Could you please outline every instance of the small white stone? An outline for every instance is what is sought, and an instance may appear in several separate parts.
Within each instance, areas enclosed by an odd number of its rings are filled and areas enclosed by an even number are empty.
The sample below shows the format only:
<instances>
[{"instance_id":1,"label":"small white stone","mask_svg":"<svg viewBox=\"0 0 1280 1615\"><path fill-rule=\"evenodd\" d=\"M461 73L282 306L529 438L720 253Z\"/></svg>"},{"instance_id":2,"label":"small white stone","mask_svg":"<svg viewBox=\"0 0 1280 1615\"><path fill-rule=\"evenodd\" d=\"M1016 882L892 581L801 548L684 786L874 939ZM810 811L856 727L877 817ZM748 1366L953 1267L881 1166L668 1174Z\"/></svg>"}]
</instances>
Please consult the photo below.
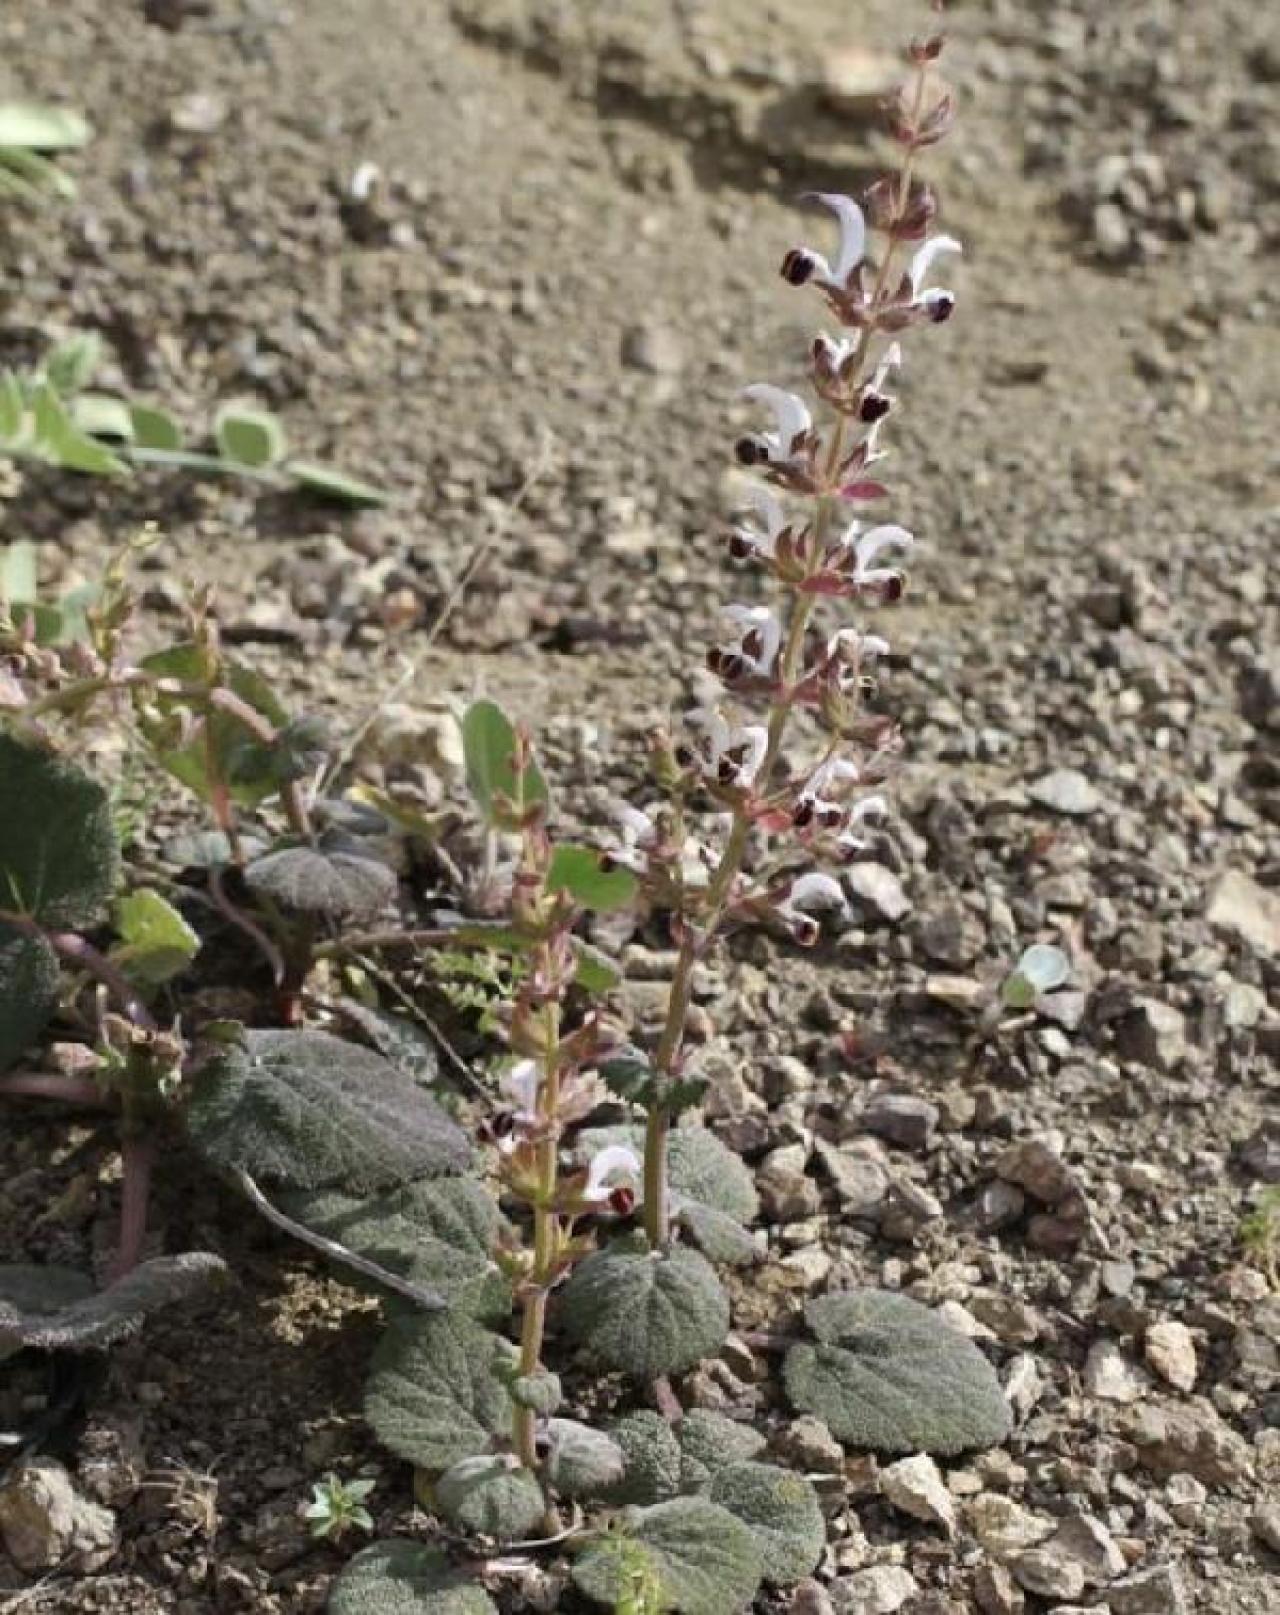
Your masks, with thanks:
<instances>
[{"instance_id":1,"label":"small white stone","mask_svg":"<svg viewBox=\"0 0 1280 1615\"><path fill-rule=\"evenodd\" d=\"M1198 1362L1193 1338L1189 1329L1177 1320L1163 1320L1150 1325L1144 1339L1144 1354L1147 1362L1158 1375L1175 1388L1188 1393L1193 1389L1197 1378Z\"/></svg>"},{"instance_id":2,"label":"small white stone","mask_svg":"<svg viewBox=\"0 0 1280 1615\"><path fill-rule=\"evenodd\" d=\"M943 1526L949 1535L955 1528L954 1503L936 1463L926 1454L921 1453L902 1459L886 1467L881 1474L882 1492L891 1505L912 1517Z\"/></svg>"},{"instance_id":3,"label":"small white stone","mask_svg":"<svg viewBox=\"0 0 1280 1615\"><path fill-rule=\"evenodd\" d=\"M1086 1359L1083 1378L1086 1391L1099 1399L1123 1403L1130 1403L1138 1400L1144 1393L1145 1387L1139 1370L1127 1361L1114 1342L1100 1339L1091 1346Z\"/></svg>"},{"instance_id":4,"label":"small white stone","mask_svg":"<svg viewBox=\"0 0 1280 1615\"><path fill-rule=\"evenodd\" d=\"M832 1597L839 1615L893 1615L918 1593L918 1584L908 1571L898 1566L885 1565L869 1568L832 1584Z\"/></svg>"}]
</instances>

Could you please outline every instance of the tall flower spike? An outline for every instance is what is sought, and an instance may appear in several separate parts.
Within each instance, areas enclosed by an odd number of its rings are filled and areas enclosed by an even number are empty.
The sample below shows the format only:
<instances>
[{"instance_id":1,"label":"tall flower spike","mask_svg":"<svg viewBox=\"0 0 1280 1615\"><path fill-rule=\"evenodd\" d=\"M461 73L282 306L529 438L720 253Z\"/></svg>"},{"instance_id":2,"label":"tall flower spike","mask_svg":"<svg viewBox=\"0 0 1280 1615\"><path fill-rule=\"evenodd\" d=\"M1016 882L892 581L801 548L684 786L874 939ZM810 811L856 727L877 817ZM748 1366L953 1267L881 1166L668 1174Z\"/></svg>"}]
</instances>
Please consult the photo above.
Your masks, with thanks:
<instances>
[{"instance_id":1,"label":"tall flower spike","mask_svg":"<svg viewBox=\"0 0 1280 1615\"><path fill-rule=\"evenodd\" d=\"M810 281L835 291L846 291L851 277L865 257L867 228L863 210L852 198L836 193L810 193L806 199L819 202L835 214L840 224L839 249L834 267L824 255L808 247L793 248L784 259L782 274L793 285L802 285Z\"/></svg>"}]
</instances>

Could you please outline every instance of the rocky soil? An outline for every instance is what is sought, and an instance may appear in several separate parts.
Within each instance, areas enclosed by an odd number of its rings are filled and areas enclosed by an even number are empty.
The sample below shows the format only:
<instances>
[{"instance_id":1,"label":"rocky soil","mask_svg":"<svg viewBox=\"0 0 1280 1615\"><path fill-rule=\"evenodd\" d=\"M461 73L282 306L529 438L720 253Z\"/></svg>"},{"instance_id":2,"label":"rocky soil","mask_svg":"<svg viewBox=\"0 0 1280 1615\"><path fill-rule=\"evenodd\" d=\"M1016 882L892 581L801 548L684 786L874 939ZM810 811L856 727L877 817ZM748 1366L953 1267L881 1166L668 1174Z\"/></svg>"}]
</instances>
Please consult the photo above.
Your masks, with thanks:
<instances>
[{"instance_id":1,"label":"rocky soil","mask_svg":"<svg viewBox=\"0 0 1280 1615\"><path fill-rule=\"evenodd\" d=\"M893 435L902 518L921 540L912 593L888 626L897 655L884 694L911 741L892 825L850 882L854 918L806 957L746 939L703 977L698 1010L718 1131L759 1169L767 1261L737 1296L739 1330L782 1328L808 1292L871 1280L937 1305L998 1362L1019 1421L1008 1448L944 1466L846 1457L816 1422L787 1415L761 1357L740 1341L684 1387L687 1401L764 1407L777 1446L822 1480L832 1522L829 1562L785 1607L815 1615L1268 1612L1280 1606L1280 1300L1240 1243L1239 1222L1280 1174L1280 663L1277 659L1280 163L1274 119L1280 32L1265 6L991 0L958 13L951 65L965 116L936 173L964 257L956 319L914 347ZM96 124L74 204L0 218L6 264L0 361L28 360L54 332L91 325L109 342L114 379L202 421L223 398L251 395L282 411L294 442L395 488L390 510L355 517L222 485L146 476L122 492L52 474L5 475L2 532L37 539L47 578L81 579L142 518L164 527L145 601L163 633L187 579L217 580L225 626L303 702L354 724L414 662L402 709L489 690L536 724L568 818L599 824L604 799L638 779L644 731L687 703L725 591L757 587L729 574L720 537L741 384L796 377L814 309L776 277L781 251L814 229L796 193L856 180L883 155L855 96L903 25L889 0L572 4L567 0L31 0L0 18L0 93L70 99ZM162 1319L86 1386L88 1418L73 1445L0 1484L0 1611L318 1611L343 1553L310 1542L297 1510L327 1468L378 1478L371 1505L384 1534L412 1518L407 1472L372 1443L357 1414L372 1306L309 1265L198 1174L176 1171L162 1189L163 1242L225 1253L238 1284L194 1319ZM111 1238L116 1159L91 1131L11 1109L0 1133L0 1257L86 1261ZM1070 949L1074 978L1035 1015L983 1019L995 984L1037 939ZM459 788L439 723L389 717L402 769L438 798ZM657 934L632 939L630 1009L642 1026L670 961ZM439 641L425 637L468 558L489 555ZM0 1414L59 1391L35 1382L0 1387Z\"/></svg>"}]
</instances>

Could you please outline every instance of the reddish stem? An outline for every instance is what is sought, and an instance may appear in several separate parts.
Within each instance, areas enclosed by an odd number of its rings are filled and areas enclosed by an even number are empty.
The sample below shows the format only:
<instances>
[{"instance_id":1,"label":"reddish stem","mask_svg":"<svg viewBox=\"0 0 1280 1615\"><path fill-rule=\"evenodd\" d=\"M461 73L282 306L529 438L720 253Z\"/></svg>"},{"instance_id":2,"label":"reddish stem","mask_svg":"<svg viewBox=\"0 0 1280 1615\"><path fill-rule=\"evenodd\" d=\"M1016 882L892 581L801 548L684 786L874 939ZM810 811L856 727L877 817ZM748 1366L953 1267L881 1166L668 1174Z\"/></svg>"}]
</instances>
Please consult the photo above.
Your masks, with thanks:
<instances>
[{"instance_id":1,"label":"reddish stem","mask_svg":"<svg viewBox=\"0 0 1280 1615\"><path fill-rule=\"evenodd\" d=\"M77 1106L108 1109L114 1108L112 1097L90 1078L81 1078L47 1073L13 1073L0 1079L0 1097L45 1098Z\"/></svg>"},{"instance_id":2,"label":"reddish stem","mask_svg":"<svg viewBox=\"0 0 1280 1615\"><path fill-rule=\"evenodd\" d=\"M146 1238L151 1175L155 1152L154 1141L149 1134L126 1131L122 1141L122 1158L123 1168L119 1239L116 1253L108 1273L108 1283L114 1283L132 1271L141 1260Z\"/></svg>"}]
</instances>

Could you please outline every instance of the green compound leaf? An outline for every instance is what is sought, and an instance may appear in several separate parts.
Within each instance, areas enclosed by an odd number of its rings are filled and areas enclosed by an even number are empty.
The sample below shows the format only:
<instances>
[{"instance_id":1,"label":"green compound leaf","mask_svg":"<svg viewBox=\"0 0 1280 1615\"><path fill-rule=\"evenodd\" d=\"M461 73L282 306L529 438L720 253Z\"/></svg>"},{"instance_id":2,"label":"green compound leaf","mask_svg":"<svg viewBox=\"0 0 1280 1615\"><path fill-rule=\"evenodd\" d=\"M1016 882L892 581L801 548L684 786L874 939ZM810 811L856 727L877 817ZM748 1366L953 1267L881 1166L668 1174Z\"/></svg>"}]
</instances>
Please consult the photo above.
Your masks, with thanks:
<instances>
[{"instance_id":1,"label":"green compound leaf","mask_svg":"<svg viewBox=\"0 0 1280 1615\"><path fill-rule=\"evenodd\" d=\"M146 1261L103 1291L94 1293L92 1281L63 1268L42 1269L25 1266L0 1268L0 1360L22 1347L62 1351L103 1350L136 1331L150 1312L184 1301L229 1270L220 1258L208 1253L195 1252Z\"/></svg>"},{"instance_id":2,"label":"green compound leaf","mask_svg":"<svg viewBox=\"0 0 1280 1615\"><path fill-rule=\"evenodd\" d=\"M820 1561L826 1542L825 1522L816 1490L804 1476L770 1464L746 1462L723 1468L712 1477L709 1500L726 1509L746 1526L760 1549L765 1580L780 1584L793 1583L811 1574Z\"/></svg>"},{"instance_id":3,"label":"green compound leaf","mask_svg":"<svg viewBox=\"0 0 1280 1615\"><path fill-rule=\"evenodd\" d=\"M751 1532L732 1513L702 1498L678 1499L625 1515L617 1529L595 1539L574 1563L571 1577L580 1591L597 1603L612 1609L628 1589L628 1575L641 1549L661 1587L665 1606L684 1615L739 1615L750 1603L763 1575L760 1551Z\"/></svg>"},{"instance_id":4,"label":"green compound leaf","mask_svg":"<svg viewBox=\"0 0 1280 1615\"><path fill-rule=\"evenodd\" d=\"M503 711L493 701L481 700L469 706L462 720L462 734L468 787L479 810L489 824L501 828L509 824L511 813L549 802L548 786L535 761L530 760L521 771L516 769L517 741L515 729Z\"/></svg>"},{"instance_id":5,"label":"green compound leaf","mask_svg":"<svg viewBox=\"0 0 1280 1615\"><path fill-rule=\"evenodd\" d=\"M746 1463L760 1453L766 1444L765 1439L754 1427L708 1409L692 1409L681 1421L676 1432L683 1461L682 1490L700 1489L711 1476L730 1466ZM695 1465L699 1483L690 1486L690 1471Z\"/></svg>"},{"instance_id":6,"label":"green compound leaf","mask_svg":"<svg viewBox=\"0 0 1280 1615\"><path fill-rule=\"evenodd\" d=\"M183 435L180 425L172 415L160 407L131 401L128 405L132 438L135 445L140 448L173 452L180 450L183 444Z\"/></svg>"},{"instance_id":7,"label":"green compound leaf","mask_svg":"<svg viewBox=\"0 0 1280 1615\"><path fill-rule=\"evenodd\" d=\"M623 1480L625 1460L622 1448L608 1434L573 1420L552 1418L545 1429L551 1446L543 1469L547 1481L565 1499L582 1499L598 1497Z\"/></svg>"},{"instance_id":8,"label":"green compound leaf","mask_svg":"<svg viewBox=\"0 0 1280 1615\"><path fill-rule=\"evenodd\" d=\"M381 506L388 503L390 496L388 492L338 469L312 461L292 459L282 469L299 486L324 498L359 506Z\"/></svg>"},{"instance_id":9,"label":"green compound leaf","mask_svg":"<svg viewBox=\"0 0 1280 1615\"><path fill-rule=\"evenodd\" d=\"M351 838L328 832L316 845L300 844L280 847L255 860L245 870L246 885L254 892L294 912L338 920L371 918L386 908L396 893L396 876L389 866Z\"/></svg>"},{"instance_id":10,"label":"green compound leaf","mask_svg":"<svg viewBox=\"0 0 1280 1615\"><path fill-rule=\"evenodd\" d=\"M437 1471L489 1450L493 1435L510 1432L513 1406L498 1369L505 1358L506 1343L470 1320L443 1312L403 1319L389 1329L374 1352L365 1398L365 1417L381 1441L396 1454L423 1469Z\"/></svg>"},{"instance_id":11,"label":"green compound leaf","mask_svg":"<svg viewBox=\"0 0 1280 1615\"><path fill-rule=\"evenodd\" d=\"M605 1367L648 1381L663 1375L682 1372L719 1349L729 1333L729 1302L710 1264L696 1252L680 1246L659 1254L621 1240L588 1256L574 1272L561 1297L559 1316L567 1335Z\"/></svg>"},{"instance_id":12,"label":"green compound leaf","mask_svg":"<svg viewBox=\"0 0 1280 1615\"><path fill-rule=\"evenodd\" d=\"M437 1481L433 1492L439 1513L450 1523L472 1535L492 1538L498 1541L514 1541L529 1534L543 1516L546 1506L541 1487L534 1475L509 1456L485 1455L465 1458L452 1465Z\"/></svg>"},{"instance_id":13,"label":"green compound leaf","mask_svg":"<svg viewBox=\"0 0 1280 1615\"><path fill-rule=\"evenodd\" d=\"M608 1499L611 1503L649 1505L669 1500L682 1491L682 1450L672 1427L660 1414L648 1409L641 1409L623 1417L608 1432L623 1453L624 1471L621 1480L610 1489Z\"/></svg>"},{"instance_id":14,"label":"green compound leaf","mask_svg":"<svg viewBox=\"0 0 1280 1615\"><path fill-rule=\"evenodd\" d=\"M97 923L119 878L119 850L106 791L78 767L37 745L0 733L0 908L23 914L50 928L79 928Z\"/></svg>"},{"instance_id":15,"label":"green compound leaf","mask_svg":"<svg viewBox=\"0 0 1280 1615\"><path fill-rule=\"evenodd\" d=\"M0 922L0 1071L7 1069L39 1036L51 1017L57 1002L59 979L58 960L52 949L42 938L27 936Z\"/></svg>"},{"instance_id":16,"label":"green compound leaf","mask_svg":"<svg viewBox=\"0 0 1280 1615\"><path fill-rule=\"evenodd\" d=\"M638 886L633 872L621 867L604 868L601 854L589 848L575 845L561 845L554 848L547 880L548 891L566 891L580 907L596 912L605 913L625 909L633 902Z\"/></svg>"},{"instance_id":17,"label":"green compound leaf","mask_svg":"<svg viewBox=\"0 0 1280 1615\"><path fill-rule=\"evenodd\" d=\"M128 443L132 437L133 429L131 412L126 402L111 395L95 392L84 392L72 398L68 406L69 416L76 429L93 438Z\"/></svg>"},{"instance_id":18,"label":"green compound leaf","mask_svg":"<svg viewBox=\"0 0 1280 1615\"><path fill-rule=\"evenodd\" d=\"M280 461L286 453L287 443L283 425L273 413L246 406L230 404L222 407L215 416L214 433L219 452L224 459L239 465L257 469L268 467Z\"/></svg>"},{"instance_id":19,"label":"green compound leaf","mask_svg":"<svg viewBox=\"0 0 1280 1615\"><path fill-rule=\"evenodd\" d=\"M355 1191L387 1189L417 1178L459 1172L468 1166L471 1150L464 1133L417 1084L372 1051L321 1032L262 1030L245 1032L241 1042L216 1054L197 1074L187 1125L197 1147L219 1167L245 1171L262 1182L303 1189L341 1186Z\"/></svg>"},{"instance_id":20,"label":"green compound leaf","mask_svg":"<svg viewBox=\"0 0 1280 1615\"><path fill-rule=\"evenodd\" d=\"M92 475L114 476L127 475L128 467L101 444L74 424L61 397L52 384L45 382L36 388L31 401L36 448L44 458L61 467Z\"/></svg>"},{"instance_id":21,"label":"green compound leaf","mask_svg":"<svg viewBox=\"0 0 1280 1615\"><path fill-rule=\"evenodd\" d=\"M121 898L115 908L115 927L120 936L120 945L112 950L112 959L131 980L142 986L158 986L180 974L197 954L201 945L199 936L176 909L160 894L150 889L143 889Z\"/></svg>"},{"instance_id":22,"label":"green compound leaf","mask_svg":"<svg viewBox=\"0 0 1280 1615\"><path fill-rule=\"evenodd\" d=\"M76 149L84 146L90 138L91 129L84 117L73 109L34 103L13 102L0 104L0 146L11 146L39 152L49 152Z\"/></svg>"},{"instance_id":23,"label":"green compound leaf","mask_svg":"<svg viewBox=\"0 0 1280 1615\"><path fill-rule=\"evenodd\" d=\"M452 1568L441 1550L408 1540L393 1539L372 1543L349 1562L329 1592L328 1615L498 1615L497 1607L485 1592L463 1573Z\"/></svg>"},{"instance_id":24,"label":"green compound leaf","mask_svg":"<svg viewBox=\"0 0 1280 1615\"><path fill-rule=\"evenodd\" d=\"M820 1297L806 1306L806 1320L818 1342L794 1345L785 1360L784 1379L789 1398L797 1408L823 1418L839 1440L856 1447L896 1454L923 1452L944 1456L1001 1442L1011 1429L1009 1411L994 1371L977 1347L916 1301L890 1292L870 1290Z\"/></svg>"},{"instance_id":25,"label":"green compound leaf","mask_svg":"<svg viewBox=\"0 0 1280 1615\"><path fill-rule=\"evenodd\" d=\"M478 1183L468 1178L449 1177L410 1183L373 1197L352 1195L341 1190L289 1191L280 1197L281 1210L296 1221L399 1276L443 1297L453 1311L483 1320L502 1321L509 1316L511 1299L508 1284L495 1269L491 1257L502 1221L492 1196Z\"/></svg>"}]
</instances>

